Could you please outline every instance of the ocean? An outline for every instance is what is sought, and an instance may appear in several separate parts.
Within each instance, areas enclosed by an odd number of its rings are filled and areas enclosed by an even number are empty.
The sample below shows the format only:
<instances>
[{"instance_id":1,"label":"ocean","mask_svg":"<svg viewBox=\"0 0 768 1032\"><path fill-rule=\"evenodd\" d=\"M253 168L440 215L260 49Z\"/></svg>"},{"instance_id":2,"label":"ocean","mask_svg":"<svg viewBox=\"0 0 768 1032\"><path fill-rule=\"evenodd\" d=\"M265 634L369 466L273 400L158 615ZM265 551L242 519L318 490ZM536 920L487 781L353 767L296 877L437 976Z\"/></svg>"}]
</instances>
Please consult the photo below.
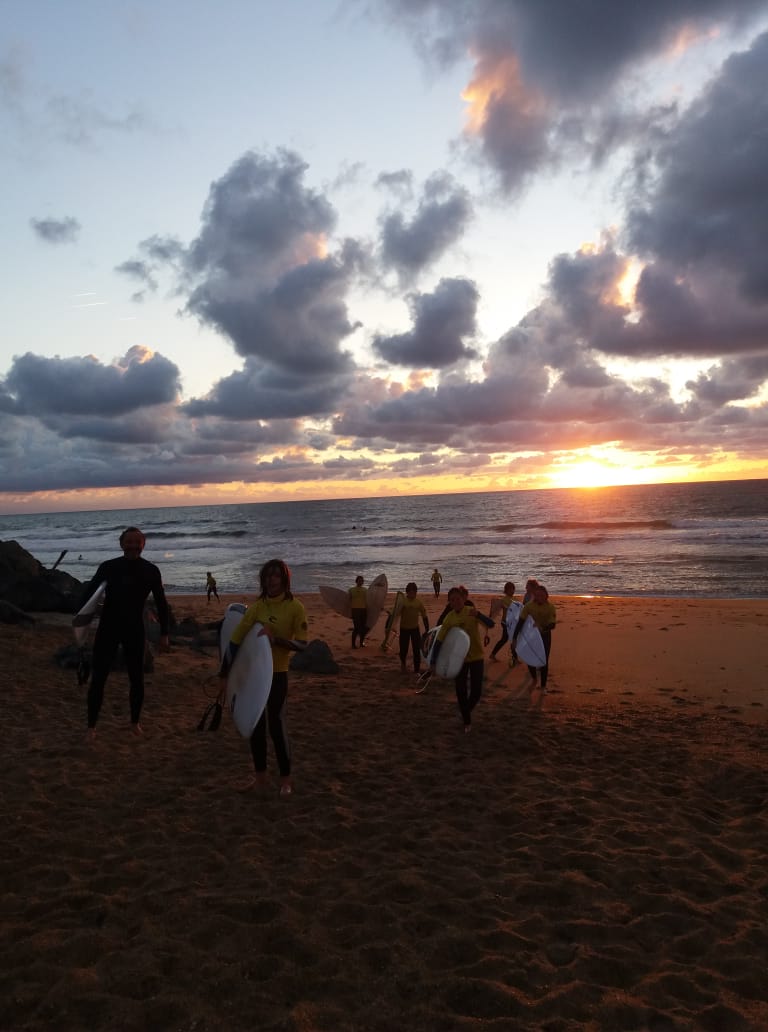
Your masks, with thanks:
<instances>
[{"instance_id":1,"label":"ocean","mask_svg":"<svg viewBox=\"0 0 768 1032\"><path fill-rule=\"evenodd\" d=\"M168 593L203 592L208 569L216 576L220 592L253 593L262 561L278 556L290 564L295 592L314 592L321 583L347 588L359 572L367 581L384 572L394 590L414 580L423 594L431 590L429 577L435 566L443 573L443 588L462 583L474 592L500 592L508 579L521 590L529 577L535 577L556 595L768 598L768 480L725 482L503 492L190 507L152 508L0 516L0 540L15 540L49 568L66 548L60 567L83 581L90 579L100 562L120 553L117 537L127 525L137 525L148 535L144 556L160 566Z\"/></svg>"}]
</instances>

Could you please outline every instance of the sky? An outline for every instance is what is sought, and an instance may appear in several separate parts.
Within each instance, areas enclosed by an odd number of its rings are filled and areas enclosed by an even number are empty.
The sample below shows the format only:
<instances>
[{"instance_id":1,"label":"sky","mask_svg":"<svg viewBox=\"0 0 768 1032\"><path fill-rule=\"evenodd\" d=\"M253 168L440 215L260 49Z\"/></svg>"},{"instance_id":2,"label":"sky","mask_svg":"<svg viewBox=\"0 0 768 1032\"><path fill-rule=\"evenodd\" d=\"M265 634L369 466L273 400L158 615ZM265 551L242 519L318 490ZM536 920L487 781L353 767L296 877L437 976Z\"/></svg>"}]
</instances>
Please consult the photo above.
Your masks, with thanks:
<instances>
[{"instance_id":1,"label":"sky","mask_svg":"<svg viewBox=\"0 0 768 1032\"><path fill-rule=\"evenodd\" d=\"M766 477L768 462L768 0L536 0L121 0L0 0L0 144L3 322L0 344L0 511L7 513Z\"/></svg>"}]
</instances>

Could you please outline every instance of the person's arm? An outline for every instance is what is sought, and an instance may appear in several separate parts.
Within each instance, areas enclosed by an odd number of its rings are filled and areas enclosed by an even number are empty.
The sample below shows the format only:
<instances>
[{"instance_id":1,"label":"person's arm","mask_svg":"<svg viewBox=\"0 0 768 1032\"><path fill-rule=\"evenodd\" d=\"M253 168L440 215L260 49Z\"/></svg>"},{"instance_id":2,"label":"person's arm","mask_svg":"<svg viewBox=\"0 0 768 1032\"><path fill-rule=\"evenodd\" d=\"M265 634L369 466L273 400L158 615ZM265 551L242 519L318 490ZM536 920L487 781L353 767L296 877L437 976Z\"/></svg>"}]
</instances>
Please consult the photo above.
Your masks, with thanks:
<instances>
[{"instance_id":1,"label":"person's arm","mask_svg":"<svg viewBox=\"0 0 768 1032\"><path fill-rule=\"evenodd\" d=\"M160 628L159 647L161 651L166 651L170 650L169 634L170 612L162 581L161 575L158 568L151 590L156 606Z\"/></svg>"},{"instance_id":2,"label":"person's arm","mask_svg":"<svg viewBox=\"0 0 768 1032\"><path fill-rule=\"evenodd\" d=\"M485 626L490 629L495 626L495 621L489 617L486 616L477 610L474 611L475 618Z\"/></svg>"},{"instance_id":3,"label":"person's arm","mask_svg":"<svg viewBox=\"0 0 768 1032\"><path fill-rule=\"evenodd\" d=\"M105 569L108 561L103 562L105 563L100 564L92 579L88 581L83 590L78 607L78 610L82 608L95 592L100 585L107 579Z\"/></svg>"}]
</instances>

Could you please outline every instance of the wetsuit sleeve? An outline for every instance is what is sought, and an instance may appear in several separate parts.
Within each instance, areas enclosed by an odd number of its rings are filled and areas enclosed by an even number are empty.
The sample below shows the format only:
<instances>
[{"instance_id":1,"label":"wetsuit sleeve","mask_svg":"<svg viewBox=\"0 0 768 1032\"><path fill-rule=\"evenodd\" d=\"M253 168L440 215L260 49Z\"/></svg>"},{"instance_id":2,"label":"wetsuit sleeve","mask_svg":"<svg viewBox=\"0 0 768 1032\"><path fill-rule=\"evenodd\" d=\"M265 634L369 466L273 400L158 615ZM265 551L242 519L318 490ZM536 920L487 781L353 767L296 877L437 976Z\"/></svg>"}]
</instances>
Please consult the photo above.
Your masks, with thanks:
<instances>
[{"instance_id":1,"label":"wetsuit sleeve","mask_svg":"<svg viewBox=\"0 0 768 1032\"><path fill-rule=\"evenodd\" d=\"M488 628L493 628L495 625L495 621L489 617L486 616L478 611L476 611L475 614L476 619L483 624Z\"/></svg>"},{"instance_id":2,"label":"wetsuit sleeve","mask_svg":"<svg viewBox=\"0 0 768 1032\"><path fill-rule=\"evenodd\" d=\"M101 583L107 579L107 574L106 569L108 561L99 566L94 576L85 586L78 605L78 610L82 608L94 593Z\"/></svg>"}]
</instances>

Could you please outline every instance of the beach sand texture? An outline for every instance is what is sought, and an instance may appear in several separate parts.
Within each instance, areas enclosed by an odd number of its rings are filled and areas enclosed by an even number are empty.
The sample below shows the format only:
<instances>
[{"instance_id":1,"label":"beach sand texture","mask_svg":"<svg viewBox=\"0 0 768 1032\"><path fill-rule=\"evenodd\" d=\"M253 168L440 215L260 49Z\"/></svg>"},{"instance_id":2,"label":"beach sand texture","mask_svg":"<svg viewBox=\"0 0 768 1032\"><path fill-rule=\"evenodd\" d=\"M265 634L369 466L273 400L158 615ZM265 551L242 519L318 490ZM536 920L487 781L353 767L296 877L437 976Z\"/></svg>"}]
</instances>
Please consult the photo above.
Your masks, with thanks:
<instances>
[{"instance_id":1,"label":"beach sand texture","mask_svg":"<svg viewBox=\"0 0 768 1032\"><path fill-rule=\"evenodd\" d=\"M324 609L319 596L305 595L311 638L326 639L342 669L338 676L291 673L288 712L294 759L294 795L279 798L271 744L269 790L241 795L232 787L250 772L250 753L226 715L218 732L195 732L218 660L182 644L159 658L147 684L143 740L128 734L126 675L111 675L95 744L84 743L84 690L51 657L72 635L60 618L41 619L35 627L0 626L0 664L3 702L0 1028L11 1030L273 1030L281 1032L388 1032L392 1030L761 1030L768 1028L768 752L768 602L557 598L559 625L554 633L549 693L542 703L524 689L526 670L491 661L471 734L463 735L451 683L434 681L418 695L413 674L401 675L396 650L382 652L383 617L365 650L349 650L349 621ZM201 596L171 598L177 618L213 619L224 610ZM432 620L445 602L422 593Z\"/></svg>"}]
</instances>

